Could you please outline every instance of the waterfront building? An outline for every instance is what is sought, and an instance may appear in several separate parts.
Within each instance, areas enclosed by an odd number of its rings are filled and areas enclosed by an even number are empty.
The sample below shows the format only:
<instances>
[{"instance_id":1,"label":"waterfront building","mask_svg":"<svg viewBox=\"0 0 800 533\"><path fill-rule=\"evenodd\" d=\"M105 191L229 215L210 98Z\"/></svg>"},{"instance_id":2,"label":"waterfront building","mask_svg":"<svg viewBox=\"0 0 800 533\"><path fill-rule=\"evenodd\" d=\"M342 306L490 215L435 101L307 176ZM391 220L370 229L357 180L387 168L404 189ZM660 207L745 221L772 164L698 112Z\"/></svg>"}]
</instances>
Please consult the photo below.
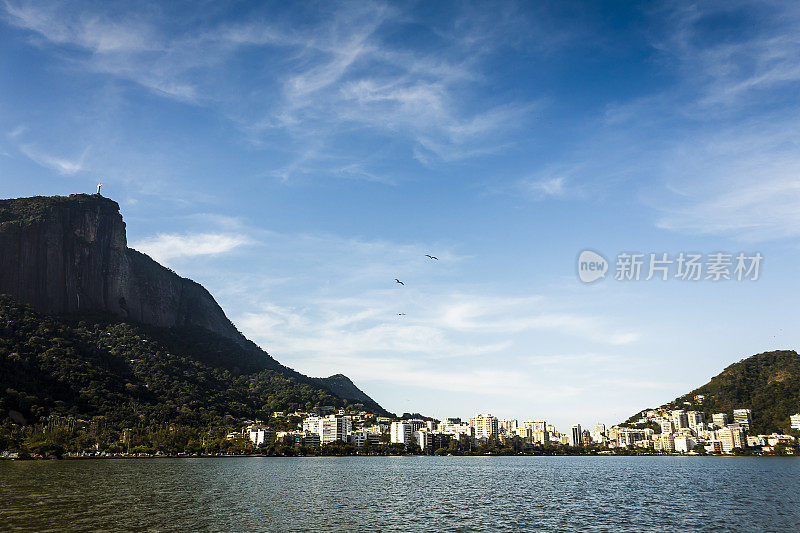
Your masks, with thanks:
<instances>
[{"instance_id":1,"label":"waterfront building","mask_svg":"<svg viewBox=\"0 0 800 533\"><path fill-rule=\"evenodd\" d=\"M549 435L546 422L542 420L534 420L532 421L524 421L522 427L521 436L527 441L531 443L546 445L550 443Z\"/></svg>"},{"instance_id":2,"label":"waterfront building","mask_svg":"<svg viewBox=\"0 0 800 533\"><path fill-rule=\"evenodd\" d=\"M749 431L750 427L752 423L752 411L749 409L734 409L733 414L734 422L740 425L741 428L745 431Z\"/></svg>"},{"instance_id":3,"label":"waterfront building","mask_svg":"<svg viewBox=\"0 0 800 533\"><path fill-rule=\"evenodd\" d=\"M319 434L319 425L320 417L313 416L309 417L303 419L302 424L302 431L306 432Z\"/></svg>"},{"instance_id":4,"label":"waterfront building","mask_svg":"<svg viewBox=\"0 0 800 533\"><path fill-rule=\"evenodd\" d=\"M687 415L688 427L696 431L696 428L700 428L704 429L705 423L705 418L704 413L696 411L689 411L685 414Z\"/></svg>"},{"instance_id":5,"label":"waterfront building","mask_svg":"<svg viewBox=\"0 0 800 533\"><path fill-rule=\"evenodd\" d=\"M410 424L412 433L421 429L423 429L427 427L427 422L423 420L419 419L410 419L406 421Z\"/></svg>"},{"instance_id":6,"label":"waterfront building","mask_svg":"<svg viewBox=\"0 0 800 533\"><path fill-rule=\"evenodd\" d=\"M676 436L673 441L674 445L674 451L677 453L687 453L692 451L696 446L696 441L690 436Z\"/></svg>"},{"instance_id":7,"label":"waterfront building","mask_svg":"<svg viewBox=\"0 0 800 533\"><path fill-rule=\"evenodd\" d=\"M713 424L720 428L722 428L728 425L728 415L725 413L716 413L712 415L712 420Z\"/></svg>"},{"instance_id":8,"label":"waterfront building","mask_svg":"<svg viewBox=\"0 0 800 533\"><path fill-rule=\"evenodd\" d=\"M787 435L777 434L773 433L773 434L764 436L769 446L786 445L792 445L795 439L793 436Z\"/></svg>"},{"instance_id":9,"label":"waterfront building","mask_svg":"<svg viewBox=\"0 0 800 533\"><path fill-rule=\"evenodd\" d=\"M688 418L687 413L683 410L674 410L671 412L672 420L676 430L678 430L689 427Z\"/></svg>"},{"instance_id":10,"label":"waterfront building","mask_svg":"<svg viewBox=\"0 0 800 533\"><path fill-rule=\"evenodd\" d=\"M675 451L675 437L671 434L661 434L659 439L660 445L660 450L671 453Z\"/></svg>"},{"instance_id":11,"label":"waterfront building","mask_svg":"<svg viewBox=\"0 0 800 533\"><path fill-rule=\"evenodd\" d=\"M571 434L570 445L575 446L581 446L583 443L583 439L582 430L580 424L577 424L571 427Z\"/></svg>"},{"instance_id":12,"label":"waterfront building","mask_svg":"<svg viewBox=\"0 0 800 533\"><path fill-rule=\"evenodd\" d=\"M375 445L379 444L381 435L380 433L371 432L366 430L361 430L352 432L350 437L351 443L358 447L362 447L366 444Z\"/></svg>"},{"instance_id":13,"label":"waterfront building","mask_svg":"<svg viewBox=\"0 0 800 533\"><path fill-rule=\"evenodd\" d=\"M498 433L505 435L513 435L517 433L518 425L518 421L515 419L498 419Z\"/></svg>"},{"instance_id":14,"label":"waterfront building","mask_svg":"<svg viewBox=\"0 0 800 533\"><path fill-rule=\"evenodd\" d=\"M675 425L672 419L666 418L661 418L658 422L660 426L662 434L671 434L675 432Z\"/></svg>"},{"instance_id":15,"label":"waterfront building","mask_svg":"<svg viewBox=\"0 0 800 533\"><path fill-rule=\"evenodd\" d=\"M316 447L321 445L320 438L318 433L306 432L297 432L292 435L294 440L295 445L299 446Z\"/></svg>"},{"instance_id":16,"label":"waterfront building","mask_svg":"<svg viewBox=\"0 0 800 533\"><path fill-rule=\"evenodd\" d=\"M636 443L641 441L650 439L653 432L650 428L640 429L621 427L614 432L615 442L618 447L625 447L636 446ZM609 437L611 438L613 434L609 433Z\"/></svg>"},{"instance_id":17,"label":"waterfront building","mask_svg":"<svg viewBox=\"0 0 800 533\"><path fill-rule=\"evenodd\" d=\"M315 433L319 435L322 444L328 444L339 440L345 442L347 441L347 437L352 428L352 422L349 418L337 415L329 415L325 417L309 417L303 420L303 424L302 428L304 432Z\"/></svg>"},{"instance_id":18,"label":"waterfront building","mask_svg":"<svg viewBox=\"0 0 800 533\"><path fill-rule=\"evenodd\" d=\"M392 422L390 429L390 442L395 443L410 444L413 435L412 426L408 421L400 421L398 422Z\"/></svg>"},{"instance_id":19,"label":"waterfront building","mask_svg":"<svg viewBox=\"0 0 800 533\"><path fill-rule=\"evenodd\" d=\"M793 415L790 418L791 429L795 429L800 430L800 413L797 414Z\"/></svg>"},{"instance_id":20,"label":"waterfront building","mask_svg":"<svg viewBox=\"0 0 800 533\"><path fill-rule=\"evenodd\" d=\"M444 434L454 436L457 440L462 435L466 436L472 439L475 437L475 429L467 423L462 423L460 419L445 419L445 422L440 423L438 427L438 431Z\"/></svg>"},{"instance_id":21,"label":"waterfront building","mask_svg":"<svg viewBox=\"0 0 800 533\"><path fill-rule=\"evenodd\" d=\"M275 431L265 427L252 425L247 428L246 433L249 439L257 446L258 446L266 442L274 441L276 435Z\"/></svg>"},{"instance_id":22,"label":"waterfront building","mask_svg":"<svg viewBox=\"0 0 800 533\"><path fill-rule=\"evenodd\" d=\"M498 419L490 414L482 415L484 414L479 414L470 419L470 426L474 428L475 432L475 439L485 439L497 437L499 432L498 423Z\"/></svg>"},{"instance_id":23,"label":"waterfront building","mask_svg":"<svg viewBox=\"0 0 800 533\"><path fill-rule=\"evenodd\" d=\"M331 415L327 417L320 422L320 427L319 436L322 444L328 444L337 441L346 442L349 434L352 428L352 423L350 419L340 416Z\"/></svg>"},{"instance_id":24,"label":"waterfront building","mask_svg":"<svg viewBox=\"0 0 800 533\"><path fill-rule=\"evenodd\" d=\"M740 426L728 426L718 430L719 439L722 446L722 451L727 453L736 448L743 448L746 442L744 432Z\"/></svg>"}]
</instances>

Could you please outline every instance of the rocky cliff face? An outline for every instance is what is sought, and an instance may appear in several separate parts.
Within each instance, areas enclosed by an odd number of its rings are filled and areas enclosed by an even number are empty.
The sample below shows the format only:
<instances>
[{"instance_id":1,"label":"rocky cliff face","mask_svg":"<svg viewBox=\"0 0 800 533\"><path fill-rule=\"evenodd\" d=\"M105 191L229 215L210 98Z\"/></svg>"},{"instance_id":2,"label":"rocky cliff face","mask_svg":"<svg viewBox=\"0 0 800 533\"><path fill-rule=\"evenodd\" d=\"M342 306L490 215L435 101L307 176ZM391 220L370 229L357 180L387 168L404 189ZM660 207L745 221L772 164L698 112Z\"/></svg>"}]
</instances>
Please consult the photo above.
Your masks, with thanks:
<instances>
[{"instance_id":1,"label":"rocky cliff face","mask_svg":"<svg viewBox=\"0 0 800 533\"><path fill-rule=\"evenodd\" d=\"M36 197L0 201L0 293L8 294L42 313L59 314L87 311L102 311L150 325L165 327L193 325L202 327L240 342L246 342L210 294L199 284L179 276L143 254L127 247L125 225L116 202L97 195L72 195L68 197Z\"/></svg>"}]
</instances>

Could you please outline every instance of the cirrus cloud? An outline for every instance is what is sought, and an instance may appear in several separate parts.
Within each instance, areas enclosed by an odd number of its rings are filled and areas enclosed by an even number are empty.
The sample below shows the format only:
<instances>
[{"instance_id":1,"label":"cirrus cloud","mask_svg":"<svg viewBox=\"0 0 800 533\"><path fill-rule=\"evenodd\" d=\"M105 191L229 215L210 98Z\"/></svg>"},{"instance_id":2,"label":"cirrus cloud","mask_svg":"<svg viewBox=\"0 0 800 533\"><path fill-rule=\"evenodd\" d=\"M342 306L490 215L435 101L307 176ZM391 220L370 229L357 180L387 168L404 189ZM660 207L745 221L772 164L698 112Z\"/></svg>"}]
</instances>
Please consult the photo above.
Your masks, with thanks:
<instances>
[{"instance_id":1,"label":"cirrus cloud","mask_svg":"<svg viewBox=\"0 0 800 533\"><path fill-rule=\"evenodd\" d=\"M199 256L213 256L227 253L245 245L253 244L253 240L246 235L230 233L210 233L170 234L164 233L135 242L131 244L131 247L147 254L158 262L167 263L171 260L181 259Z\"/></svg>"}]
</instances>

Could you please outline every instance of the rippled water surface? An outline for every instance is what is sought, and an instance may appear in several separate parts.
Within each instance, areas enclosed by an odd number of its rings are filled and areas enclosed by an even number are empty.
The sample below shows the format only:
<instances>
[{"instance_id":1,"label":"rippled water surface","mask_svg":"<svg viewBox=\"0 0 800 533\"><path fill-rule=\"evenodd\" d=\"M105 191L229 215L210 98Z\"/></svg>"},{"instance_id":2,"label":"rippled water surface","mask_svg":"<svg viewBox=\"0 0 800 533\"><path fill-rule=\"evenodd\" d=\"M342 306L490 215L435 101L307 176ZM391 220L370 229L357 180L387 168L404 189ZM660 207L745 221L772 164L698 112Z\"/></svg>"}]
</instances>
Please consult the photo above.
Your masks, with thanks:
<instances>
[{"instance_id":1,"label":"rippled water surface","mask_svg":"<svg viewBox=\"0 0 800 533\"><path fill-rule=\"evenodd\" d=\"M152 459L0 462L0 530L73 531L259 531L409 531L584 530L595 531L800 531L800 458L571 457L366 457L362 458L286 458Z\"/></svg>"}]
</instances>

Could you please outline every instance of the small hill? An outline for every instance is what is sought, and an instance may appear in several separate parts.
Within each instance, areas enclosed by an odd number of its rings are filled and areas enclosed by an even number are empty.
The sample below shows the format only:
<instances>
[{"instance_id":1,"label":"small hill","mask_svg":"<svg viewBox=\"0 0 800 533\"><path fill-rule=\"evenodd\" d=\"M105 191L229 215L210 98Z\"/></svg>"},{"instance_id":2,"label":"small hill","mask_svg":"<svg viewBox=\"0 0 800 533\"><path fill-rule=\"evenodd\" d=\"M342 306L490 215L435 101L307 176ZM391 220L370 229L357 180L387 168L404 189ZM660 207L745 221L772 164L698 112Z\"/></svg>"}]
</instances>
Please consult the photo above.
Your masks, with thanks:
<instances>
[{"instance_id":1,"label":"small hill","mask_svg":"<svg viewBox=\"0 0 800 533\"><path fill-rule=\"evenodd\" d=\"M342 374L336 374L326 378L314 378L314 380L327 388L341 398L349 400L355 403L362 403L367 406L375 403L366 393L361 390L346 376Z\"/></svg>"},{"instance_id":2,"label":"small hill","mask_svg":"<svg viewBox=\"0 0 800 533\"><path fill-rule=\"evenodd\" d=\"M714 413L727 413L731 418L733 410L742 408L751 409L753 413L752 431L758 433L787 432L790 426L789 417L800 412L800 357L795 351L783 350L757 354L730 365L706 384L660 407L667 409L681 409L704 411L708 419ZM640 417L641 412L628 420L632 422Z\"/></svg>"}]
</instances>

